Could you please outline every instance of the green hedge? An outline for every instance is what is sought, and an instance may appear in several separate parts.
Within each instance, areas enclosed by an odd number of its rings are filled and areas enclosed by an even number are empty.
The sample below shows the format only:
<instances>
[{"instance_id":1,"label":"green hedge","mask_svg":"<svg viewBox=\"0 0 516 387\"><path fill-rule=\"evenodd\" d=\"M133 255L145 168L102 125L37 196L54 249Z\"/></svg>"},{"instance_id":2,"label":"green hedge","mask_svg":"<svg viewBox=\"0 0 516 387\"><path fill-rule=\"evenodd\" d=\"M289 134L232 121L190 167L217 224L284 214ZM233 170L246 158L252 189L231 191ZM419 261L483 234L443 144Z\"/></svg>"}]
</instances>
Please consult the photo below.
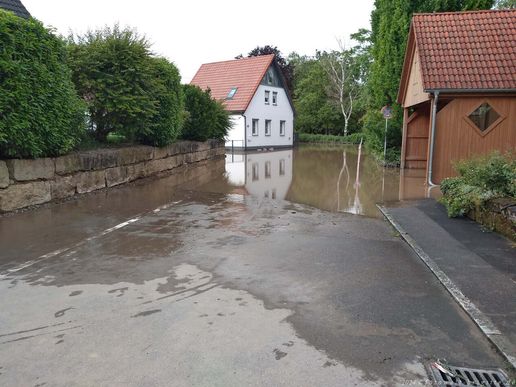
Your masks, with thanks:
<instances>
[{"instance_id":1,"label":"green hedge","mask_svg":"<svg viewBox=\"0 0 516 387\"><path fill-rule=\"evenodd\" d=\"M299 133L299 142L306 143L326 143L349 144L359 144L363 136L361 133L355 133L345 136L327 135L321 134Z\"/></svg>"},{"instance_id":2,"label":"green hedge","mask_svg":"<svg viewBox=\"0 0 516 387\"><path fill-rule=\"evenodd\" d=\"M154 82L152 93L157 103L157 111L150 119L147 125L137 132L136 136L138 141L141 143L154 146L164 146L171 143L180 136L184 119L184 98L180 75L176 66L163 58L151 58L153 70Z\"/></svg>"},{"instance_id":3,"label":"green hedge","mask_svg":"<svg viewBox=\"0 0 516 387\"><path fill-rule=\"evenodd\" d=\"M174 141L180 134L184 116L184 101L179 72L175 65L163 58L153 57L147 40L132 29L121 29L117 25L113 27L86 33L82 36L72 36L69 40L70 63L73 73L73 79L79 93L88 104L90 129L98 141L107 142L109 133L115 133L130 142L137 142L157 146L164 146Z\"/></svg>"},{"instance_id":4,"label":"green hedge","mask_svg":"<svg viewBox=\"0 0 516 387\"><path fill-rule=\"evenodd\" d=\"M65 43L49 31L39 22L33 19L28 20L20 18L11 13L0 10L0 158L9 158L20 157L31 158L63 154L74 148L81 138L84 127L85 109L72 84L70 71L66 64L66 52Z\"/></svg>"},{"instance_id":5,"label":"green hedge","mask_svg":"<svg viewBox=\"0 0 516 387\"><path fill-rule=\"evenodd\" d=\"M487 200L500 197L511 197L516 198L516 158L514 154L510 154L502 155L496 152L488 156L479 157L457 163L454 167L460 176L443 180L440 187L443 194L441 201L446 207L449 216L454 217L463 215L478 206L483 206Z\"/></svg>"},{"instance_id":6,"label":"green hedge","mask_svg":"<svg viewBox=\"0 0 516 387\"><path fill-rule=\"evenodd\" d=\"M203 91L199 87L192 85L184 85L185 102L186 112L186 118L182 134L182 138L189 140L204 141L208 139L223 139L231 126L230 118L222 103L213 99L210 90Z\"/></svg>"}]
</instances>

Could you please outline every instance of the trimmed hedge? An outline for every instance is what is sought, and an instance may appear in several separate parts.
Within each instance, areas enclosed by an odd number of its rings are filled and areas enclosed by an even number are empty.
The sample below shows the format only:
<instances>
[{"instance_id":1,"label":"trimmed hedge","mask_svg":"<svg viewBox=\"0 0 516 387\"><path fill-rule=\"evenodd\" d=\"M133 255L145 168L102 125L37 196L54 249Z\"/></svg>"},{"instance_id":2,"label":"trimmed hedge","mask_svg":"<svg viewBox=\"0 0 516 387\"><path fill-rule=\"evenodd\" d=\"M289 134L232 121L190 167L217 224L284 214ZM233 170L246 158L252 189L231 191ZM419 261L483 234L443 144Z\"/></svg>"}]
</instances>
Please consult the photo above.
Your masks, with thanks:
<instances>
[{"instance_id":1,"label":"trimmed hedge","mask_svg":"<svg viewBox=\"0 0 516 387\"><path fill-rule=\"evenodd\" d=\"M141 143L154 146L164 146L170 144L180 136L184 119L184 100L183 89L181 85L181 78L177 67L164 58L151 58L151 61L155 79L152 93L157 103L157 111L150 119L147 125L136 133L137 140Z\"/></svg>"},{"instance_id":2,"label":"trimmed hedge","mask_svg":"<svg viewBox=\"0 0 516 387\"><path fill-rule=\"evenodd\" d=\"M306 143L324 143L347 144L359 144L363 137L363 134L359 133L355 133L345 136L327 135L321 134L299 133L299 142Z\"/></svg>"},{"instance_id":3,"label":"trimmed hedge","mask_svg":"<svg viewBox=\"0 0 516 387\"><path fill-rule=\"evenodd\" d=\"M153 69L150 58L150 45L144 37L139 36L136 31L129 29L121 29L116 25L112 28L107 27L101 30L86 33L84 36L70 37L69 41L70 65L72 69L73 80L80 95L87 103L90 121L90 128L94 133L97 140L105 142L110 132L116 132L123 135L131 141L137 137L137 133L143 130L149 122L158 112L158 103L152 92L154 81Z\"/></svg>"},{"instance_id":4,"label":"trimmed hedge","mask_svg":"<svg viewBox=\"0 0 516 387\"><path fill-rule=\"evenodd\" d=\"M72 150L80 140L84 129L85 107L77 95L71 80L71 73L66 64L66 50L65 43L54 35L39 22L33 19L26 20L18 17L11 13L0 10L0 158L30 158L60 155Z\"/></svg>"},{"instance_id":5,"label":"trimmed hedge","mask_svg":"<svg viewBox=\"0 0 516 387\"><path fill-rule=\"evenodd\" d=\"M214 100L211 96L210 90L203 91L199 87L192 85L184 85L185 102L186 112L186 118L183 130L182 138L187 140L204 141L208 139L223 139L231 126L229 115L225 110L222 102Z\"/></svg>"}]
</instances>

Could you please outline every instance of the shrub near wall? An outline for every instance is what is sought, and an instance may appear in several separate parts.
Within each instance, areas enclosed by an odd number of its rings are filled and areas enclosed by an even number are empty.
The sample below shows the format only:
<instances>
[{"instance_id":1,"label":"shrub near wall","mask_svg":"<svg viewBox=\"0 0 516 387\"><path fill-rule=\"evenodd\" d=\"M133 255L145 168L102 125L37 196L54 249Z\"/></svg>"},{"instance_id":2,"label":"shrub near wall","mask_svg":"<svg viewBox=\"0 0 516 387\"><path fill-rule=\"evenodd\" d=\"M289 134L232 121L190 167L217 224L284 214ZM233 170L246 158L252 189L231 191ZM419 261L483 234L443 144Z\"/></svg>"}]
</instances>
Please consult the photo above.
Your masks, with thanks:
<instances>
[{"instance_id":1,"label":"shrub near wall","mask_svg":"<svg viewBox=\"0 0 516 387\"><path fill-rule=\"evenodd\" d=\"M175 66L163 58L156 58L151 55L150 46L147 40L132 29L120 29L117 25L113 27L87 33L83 36L71 37L69 46L70 63L73 73L73 80L80 94L87 103L90 119L90 128L98 141L106 142L109 134L123 135L128 141L138 141L142 143L161 146L167 145L177 138L181 129L183 110L183 100L179 72Z\"/></svg>"},{"instance_id":2,"label":"shrub near wall","mask_svg":"<svg viewBox=\"0 0 516 387\"><path fill-rule=\"evenodd\" d=\"M66 51L64 42L49 31L39 22L33 19L26 20L0 9L0 158L26 157L30 158L59 155L70 151L80 141L84 123L84 107L77 95L72 82L70 71L66 64Z\"/></svg>"},{"instance_id":3,"label":"shrub near wall","mask_svg":"<svg viewBox=\"0 0 516 387\"><path fill-rule=\"evenodd\" d=\"M186 116L182 137L187 140L204 141L208 139L223 139L226 135L231 125L228 113L226 112L222 103L213 99L210 90L204 91L198 87L193 85L184 85Z\"/></svg>"}]
</instances>

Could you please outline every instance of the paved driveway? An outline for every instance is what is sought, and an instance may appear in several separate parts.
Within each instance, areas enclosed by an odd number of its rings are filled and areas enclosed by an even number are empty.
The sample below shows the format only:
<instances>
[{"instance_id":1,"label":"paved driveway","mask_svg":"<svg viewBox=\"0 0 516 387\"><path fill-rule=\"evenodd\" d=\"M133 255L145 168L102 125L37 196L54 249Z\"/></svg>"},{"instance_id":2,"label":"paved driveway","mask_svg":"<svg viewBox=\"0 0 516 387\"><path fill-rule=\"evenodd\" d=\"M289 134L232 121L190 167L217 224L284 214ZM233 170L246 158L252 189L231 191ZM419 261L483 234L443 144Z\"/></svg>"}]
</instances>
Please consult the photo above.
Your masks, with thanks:
<instances>
[{"instance_id":1,"label":"paved driveway","mask_svg":"<svg viewBox=\"0 0 516 387\"><path fill-rule=\"evenodd\" d=\"M66 386L244 386L251 385L322 386L406 384L425 384L424 362L439 357L454 363L483 366L503 366L503 361L436 280L383 220L326 212L288 202L262 201L238 195L176 189L167 179L135 185L0 219L0 312L0 384L7 386L27 385Z\"/></svg>"}]
</instances>

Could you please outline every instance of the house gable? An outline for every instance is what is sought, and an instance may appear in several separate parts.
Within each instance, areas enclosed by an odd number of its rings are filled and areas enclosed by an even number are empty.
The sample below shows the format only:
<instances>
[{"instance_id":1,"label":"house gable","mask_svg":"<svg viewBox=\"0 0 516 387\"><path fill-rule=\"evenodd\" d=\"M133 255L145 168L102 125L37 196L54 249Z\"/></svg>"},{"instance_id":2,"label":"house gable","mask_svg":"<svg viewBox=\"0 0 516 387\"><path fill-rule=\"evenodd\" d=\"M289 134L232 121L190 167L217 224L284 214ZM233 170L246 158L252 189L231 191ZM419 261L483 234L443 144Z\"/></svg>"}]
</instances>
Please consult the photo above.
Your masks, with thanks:
<instances>
[{"instance_id":1,"label":"house gable","mask_svg":"<svg viewBox=\"0 0 516 387\"><path fill-rule=\"evenodd\" d=\"M203 64L198 71L190 83L196 85L205 90L210 88L213 98L224 101L224 105L227 111L235 113L241 113L246 110L257 89L274 59L274 55L266 55L212 63ZM228 99L229 93L234 90L233 95Z\"/></svg>"},{"instance_id":2,"label":"house gable","mask_svg":"<svg viewBox=\"0 0 516 387\"><path fill-rule=\"evenodd\" d=\"M415 46L409 71L408 72L408 80L405 86L406 90L404 94L404 99L402 102L402 107L410 107L429 100L430 99L430 95L424 91L423 82L420 64L420 60L417 46Z\"/></svg>"},{"instance_id":3,"label":"house gable","mask_svg":"<svg viewBox=\"0 0 516 387\"><path fill-rule=\"evenodd\" d=\"M32 16L30 14L20 0L0 0L0 9L3 9L12 12L16 15L20 17L28 19Z\"/></svg>"}]
</instances>

